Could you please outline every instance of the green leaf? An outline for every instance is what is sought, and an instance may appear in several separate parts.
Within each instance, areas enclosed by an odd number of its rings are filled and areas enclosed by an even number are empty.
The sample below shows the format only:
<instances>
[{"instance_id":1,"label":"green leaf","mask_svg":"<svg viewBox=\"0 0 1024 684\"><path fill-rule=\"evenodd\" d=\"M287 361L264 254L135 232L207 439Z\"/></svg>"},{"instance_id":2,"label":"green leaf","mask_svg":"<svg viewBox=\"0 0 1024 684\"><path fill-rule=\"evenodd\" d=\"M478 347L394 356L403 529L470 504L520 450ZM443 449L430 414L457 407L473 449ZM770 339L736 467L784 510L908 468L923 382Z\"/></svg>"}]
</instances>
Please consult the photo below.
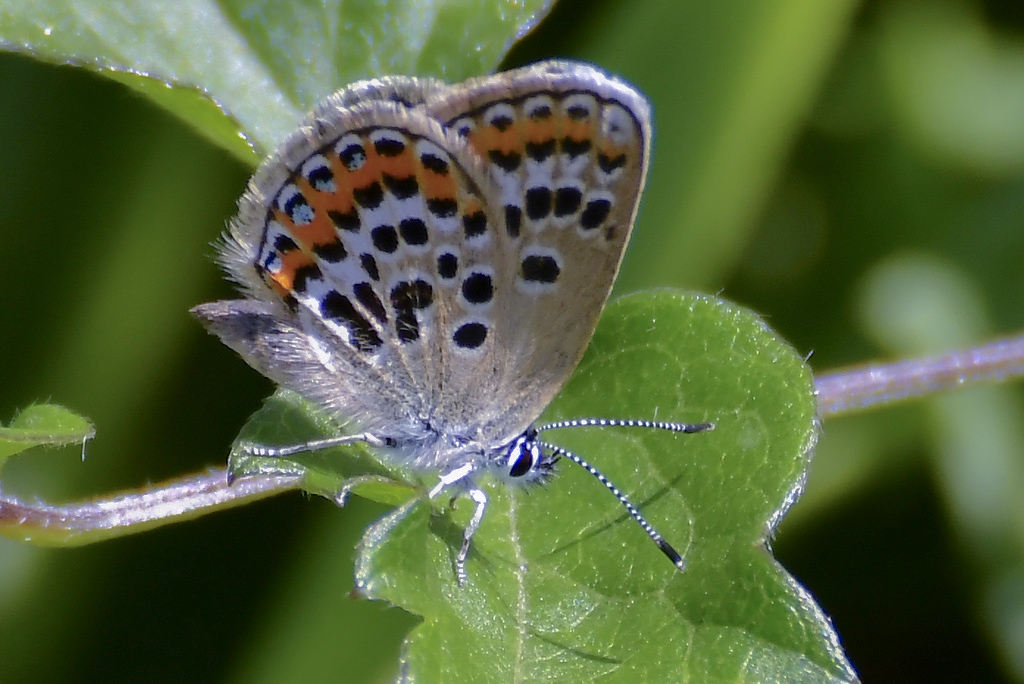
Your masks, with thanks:
<instances>
[{"instance_id":1,"label":"green leaf","mask_svg":"<svg viewBox=\"0 0 1024 684\"><path fill-rule=\"evenodd\" d=\"M0 427L0 468L6 459L15 454L33 447L45 445L58 446L76 443L83 443L95 436L95 428L88 420L60 406L48 404L36 404L28 407L15 416L7 427Z\"/></svg>"},{"instance_id":2,"label":"green leaf","mask_svg":"<svg viewBox=\"0 0 1024 684\"><path fill-rule=\"evenodd\" d=\"M455 81L494 69L511 43L545 15L550 0L386 0L328 3L315 0L254 4L245 0L162 2L134 0L106 3L82 3L75 0L0 0L3 48L28 53L46 61L90 67L129 86L190 123L209 138L251 164L258 160L246 139L261 153L275 148L317 100L355 80L392 73L443 77ZM220 112L200 93L216 102Z\"/></svg>"},{"instance_id":3,"label":"green leaf","mask_svg":"<svg viewBox=\"0 0 1024 684\"><path fill-rule=\"evenodd\" d=\"M580 469L566 463L549 487L533 491L489 486L490 506L470 557L468 586L457 587L451 561L471 507L463 505L451 517L423 503L388 516L368 531L356 575L366 595L401 605L425 618L406 643L405 666L426 682L458 677L467 681L584 680L605 676L617 681L750 680L808 681L849 680L854 677L821 610L765 550L765 536L794 499L807 469L816 431L811 375L800 357L751 314L710 298L663 292L624 298L610 306L578 371L544 417L553 419L584 416L652 417L693 422L713 419L716 431L694 436L632 430L567 430L549 438L589 459L638 504L652 523L685 554L689 568L680 575L599 483Z\"/></svg>"},{"instance_id":4,"label":"green leaf","mask_svg":"<svg viewBox=\"0 0 1024 684\"><path fill-rule=\"evenodd\" d=\"M356 579L365 596L390 602L425 618L406 643L405 666L423 681L587 680L602 676L631 681L717 680L849 681L854 678L827 620L807 593L770 557L766 538L799 492L817 433L811 375L802 359L752 314L713 298L662 291L623 298L608 307L582 364L543 418L628 417L716 423L713 433L678 435L635 429L579 429L548 432L545 437L586 457L635 502L657 529L687 557L688 571L679 573L597 480L566 461L548 486L510 489L484 477L490 504L469 556L467 586L457 586L452 563L473 506L467 500L426 502L420 495L372 525L361 544ZM324 414L280 393L244 433L244 440L271 435L276 443L292 443L334 432ZM395 467L379 464L357 473L366 450L349 448L299 456L319 491L329 495L356 474L404 477ZM248 457L236 463L252 472L288 462Z\"/></svg>"}]
</instances>

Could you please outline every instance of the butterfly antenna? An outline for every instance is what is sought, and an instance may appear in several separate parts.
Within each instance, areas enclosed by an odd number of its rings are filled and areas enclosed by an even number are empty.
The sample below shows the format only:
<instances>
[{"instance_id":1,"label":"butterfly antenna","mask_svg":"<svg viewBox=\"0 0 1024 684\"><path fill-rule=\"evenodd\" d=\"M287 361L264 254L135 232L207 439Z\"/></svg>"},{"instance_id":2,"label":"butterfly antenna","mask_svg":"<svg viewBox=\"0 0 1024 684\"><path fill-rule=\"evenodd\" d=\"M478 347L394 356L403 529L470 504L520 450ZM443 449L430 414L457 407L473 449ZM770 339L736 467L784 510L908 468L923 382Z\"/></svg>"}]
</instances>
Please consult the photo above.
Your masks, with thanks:
<instances>
[{"instance_id":1,"label":"butterfly antenna","mask_svg":"<svg viewBox=\"0 0 1024 684\"><path fill-rule=\"evenodd\" d=\"M639 419L622 419L584 418L552 422L537 427L537 432L543 432L548 430L581 427L634 427L664 430L679 433L695 433L713 430L715 424L710 422L698 423L683 423L656 421Z\"/></svg>"},{"instance_id":2,"label":"butterfly antenna","mask_svg":"<svg viewBox=\"0 0 1024 684\"><path fill-rule=\"evenodd\" d=\"M593 476L609 490L627 510L629 514L680 571L685 570L685 560L644 517L641 513L617 487L598 470L581 457L561 447L539 440L539 445L556 455L567 458L583 468Z\"/></svg>"}]
</instances>

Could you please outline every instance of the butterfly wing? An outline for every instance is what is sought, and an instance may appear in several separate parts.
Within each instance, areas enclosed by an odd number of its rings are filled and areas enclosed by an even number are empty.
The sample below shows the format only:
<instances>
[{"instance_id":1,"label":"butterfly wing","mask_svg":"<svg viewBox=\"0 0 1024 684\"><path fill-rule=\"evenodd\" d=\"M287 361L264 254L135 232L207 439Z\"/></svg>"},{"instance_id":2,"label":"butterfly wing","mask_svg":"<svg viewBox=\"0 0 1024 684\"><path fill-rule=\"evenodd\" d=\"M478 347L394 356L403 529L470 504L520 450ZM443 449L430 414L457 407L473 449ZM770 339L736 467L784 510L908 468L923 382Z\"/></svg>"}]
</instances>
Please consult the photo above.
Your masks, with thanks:
<instances>
[{"instance_id":1,"label":"butterfly wing","mask_svg":"<svg viewBox=\"0 0 1024 684\"><path fill-rule=\"evenodd\" d=\"M464 402L473 407L464 427L477 426L481 443L499 445L520 434L555 396L577 364L589 342L620 265L631 232L646 174L651 134L648 103L636 90L588 65L569 62L548 62L431 92L424 106L481 159L489 178L487 204L502 245L500 253L487 255L496 261L493 306L485 315L493 351L474 363L452 362L447 383L461 391L443 400ZM458 415L460 406L449 406L446 415Z\"/></svg>"},{"instance_id":2,"label":"butterfly wing","mask_svg":"<svg viewBox=\"0 0 1024 684\"><path fill-rule=\"evenodd\" d=\"M357 84L321 102L310 118L254 175L221 247L220 260L233 279L242 285L250 299L202 305L193 310L205 324L263 374L332 410L343 423L352 418L361 428L400 439L415 439L431 433L424 408L433 402L428 389L437 386L438 319L430 314L443 306L443 296L437 291L435 247L452 235L457 241L462 214L482 205L481 192L472 179L483 174L474 157L457 149L439 123L427 115L420 102L439 83L414 79L395 78Z\"/></svg>"},{"instance_id":3,"label":"butterfly wing","mask_svg":"<svg viewBox=\"0 0 1024 684\"><path fill-rule=\"evenodd\" d=\"M646 101L632 89L587 66L570 63L547 63L451 86L417 79L395 78L359 83L327 99L257 172L242 199L221 253L222 264L247 292L249 300L208 304L194 310L207 326L262 373L377 435L414 442L444 436L450 443L495 446L522 432L558 391L582 355L613 282L629 236L647 164L649 129Z\"/></svg>"}]
</instances>

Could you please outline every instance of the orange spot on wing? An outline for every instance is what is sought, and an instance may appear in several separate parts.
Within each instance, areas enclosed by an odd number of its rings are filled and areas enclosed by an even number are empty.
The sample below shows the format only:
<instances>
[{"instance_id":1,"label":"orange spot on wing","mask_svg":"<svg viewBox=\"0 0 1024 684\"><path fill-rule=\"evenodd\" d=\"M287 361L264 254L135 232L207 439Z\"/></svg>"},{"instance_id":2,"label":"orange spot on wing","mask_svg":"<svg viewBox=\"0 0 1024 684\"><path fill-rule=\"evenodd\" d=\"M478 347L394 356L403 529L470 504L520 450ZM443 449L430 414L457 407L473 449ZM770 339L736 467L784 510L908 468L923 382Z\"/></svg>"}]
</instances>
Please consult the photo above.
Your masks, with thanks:
<instances>
[{"instance_id":1,"label":"orange spot on wing","mask_svg":"<svg viewBox=\"0 0 1024 684\"><path fill-rule=\"evenodd\" d=\"M594 126L592 122L586 121L576 121L566 118L563 122L564 137L567 137L575 141L580 141L594 138Z\"/></svg>"},{"instance_id":2,"label":"orange spot on wing","mask_svg":"<svg viewBox=\"0 0 1024 684\"><path fill-rule=\"evenodd\" d=\"M283 299L290 295L290 289L278 281L273 274L265 274L265 280L278 295Z\"/></svg>"},{"instance_id":3,"label":"orange spot on wing","mask_svg":"<svg viewBox=\"0 0 1024 684\"><path fill-rule=\"evenodd\" d=\"M420 166L420 171L417 175L423 195L425 199L455 199L457 192L457 188L454 173L454 168L451 167L448 174L438 174L424 167Z\"/></svg>"},{"instance_id":4,"label":"orange spot on wing","mask_svg":"<svg viewBox=\"0 0 1024 684\"><path fill-rule=\"evenodd\" d=\"M334 177L336 189L335 193L321 197L325 208L337 211L343 214L351 213L354 204L353 189L351 173L336 155L332 155L330 161Z\"/></svg>"},{"instance_id":5,"label":"orange spot on wing","mask_svg":"<svg viewBox=\"0 0 1024 684\"><path fill-rule=\"evenodd\" d=\"M415 174L419 165L408 145L399 155L391 157L381 157L380 162L382 172L397 178L405 178Z\"/></svg>"},{"instance_id":6,"label":"orange spot on wing","mask_svg":"<svg viewBox=\"0 0 1024 684\"><path fill-rule=\"evenodd\" d=\"M272 210L273 211L274 219L283 226L286 226L290 230L293 226L291 219L287 214L278 208L277 208L276 203Z\"/></svg>"},{"instance_id":7,"label":"orange spot on wing","mask_svg":"<svg viewBox=\"0 0 1024 684\"><path fill-rule=\"evenodd\" d=\"M314 221L308 224L300 225L295 225L287 214L275 208L274 213L276 220L284 226L288 233L301 249L308 252L315 246L336 241L337 237L334 228L324 210L315 207Z\"/></svg>"},{"instance_id":8,"label":"orange spot on wing","mask_svg":"<svg viewBox=\"0 0 1024 684\"><path fill-rule=\"evenodd\" d=\"M629 150L625 147L612 144L606 140L601 145L599 151L602 154L606 156L610 159L615 159L623 155L628 154Z\"/></svg>"},{"instance_id":9,"label":"orange spot on wing","mask_svg":"<svg viewBox=\"0 0 1024 684\"><path fill-rule=\"evenodd\" d=\"M314 220L309 224L295 228L293 234L298 244L306 250L310 250L315 246L336 242L338 238L333 224L324 211L318 211Z\"/></svg>"},{"instance_id":10,"label":"orange spot on wing","mask_svg":"<svg viewBox=\"0 0 1024 684\"><path fill-rule=\"evenodd\" d=\"M327 210L336 210L339 203L336 198L336 193L332 194L316 192L305 178L298 178L297 184L307 201L314 208L314 219L311 223L300 226L296 226L288 222L287 216L277 219L285 224L298 244L306 250L310 250L315 246L335 242L337 235L333 224L327 216ZM346 204L351 205L351 196Z\"/></svg>"},{"instance_id":11,"label":"orange spot on wing","mask_svg":"<svg viewBox=\"0 0 1024 684\"><path fill-rule=\"evenodd\" d=\"M499 131L495 126L486 126L478 128L471 134L471 144L477 152L486 157L486 153L493 150L506 154L516 151L521 151L523 147L523 141L517 126L513 125L504 131Z\"/></svg>"},{"instance_id":12,"label":"orange spot on wing","mask_svg":"<svg viewBox=\"0 0 1024 684\"><path fill-rule=\"evenodd\" d=\"M523 134L526 141L533 143L542 143L551 140L555 138L556 132L555 125L551 118L538 121L528 121L524 126Z\"/></svg>"},{"instance_id":13,"label":"orange spot on wing","mask_svg":"<svg viewBox=\"0 0 1024 684\"><path fill-rule=\"evenodd\" d=\"M384 169L381 156L373 148L372 144L367 139L364 144L366 159L362 167L354 171L345 170L353 188L364 188L381 179Z\"/></svg>"},{"instance_id":14,"label":"orange spot on wing","mask_svg":"<svg viewBox=\"0 0 1024 684\"><path fill-rule=\"evenodd\" d=\"M300 250L291 250L280 255L281 265L277 270L265 272L269 282L283 297L293 291L295 275L298 269L312 263L312 259Z\"/></svg>"}]
</instances>

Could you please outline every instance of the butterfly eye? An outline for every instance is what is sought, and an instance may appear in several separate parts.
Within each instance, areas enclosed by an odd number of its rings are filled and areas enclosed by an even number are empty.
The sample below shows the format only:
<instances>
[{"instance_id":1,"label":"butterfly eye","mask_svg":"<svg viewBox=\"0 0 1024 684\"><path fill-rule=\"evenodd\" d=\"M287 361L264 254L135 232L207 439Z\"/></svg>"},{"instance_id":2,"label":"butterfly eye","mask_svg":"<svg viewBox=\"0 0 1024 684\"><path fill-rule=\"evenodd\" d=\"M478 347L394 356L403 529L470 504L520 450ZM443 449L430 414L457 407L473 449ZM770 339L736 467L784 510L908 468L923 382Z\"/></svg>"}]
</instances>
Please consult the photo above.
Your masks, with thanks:
<instances>
[{"instance_id":1,"label":"butterfly eye","mask_svg":"<svg viewBox=\"0 0 1024 684\"><path fill-rule=\"evenodd\" d=\"M540 458L540 449L535 441L524 436L519 438L510 446L506 465L508 469L508 475L513 478L519 478L530 474L534 469Z\"/></svg>"},{"instance_id":2,"label":"butterfly eye","mask_svg":"<svg viewBox=\"0 0 1024 684\"><path fill-rule=\"evenodd\" d=\"M514 460L511 460L509 464L509 476L516 478L521 477L530 471L534 462L532 455L528 451L522 450L514 456Z\"/></svg>"}]
</instances>

